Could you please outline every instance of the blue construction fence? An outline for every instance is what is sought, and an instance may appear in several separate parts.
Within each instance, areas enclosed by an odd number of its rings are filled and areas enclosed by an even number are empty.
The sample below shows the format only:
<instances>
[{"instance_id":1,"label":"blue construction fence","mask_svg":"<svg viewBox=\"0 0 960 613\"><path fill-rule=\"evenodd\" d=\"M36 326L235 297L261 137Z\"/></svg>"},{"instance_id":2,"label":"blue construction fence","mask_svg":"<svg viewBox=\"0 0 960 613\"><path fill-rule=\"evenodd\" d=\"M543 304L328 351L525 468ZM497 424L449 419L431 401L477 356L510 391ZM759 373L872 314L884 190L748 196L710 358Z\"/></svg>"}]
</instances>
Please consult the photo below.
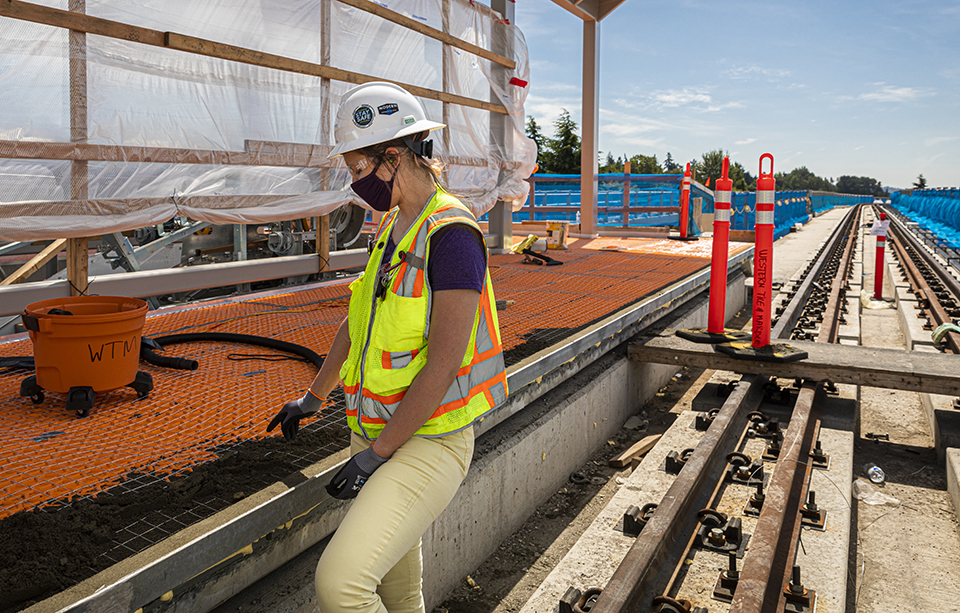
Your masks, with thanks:
<instances>
[{"instance_id":1,"label":"blue construction fence","mask_svg":"<svg viewBox=\"0 0 960 613\"><path fill-rule=\"evenodd\" d=\"M680 203L682 175L651 175L599 174L598 181L597 216L596 223L598 227L623 227L624 186L629 177L628 227L654 226L679 226L679 212L656 210L663 208L679 208ZM578 224L580 212L580 175L538 174L531 176L531 196L523 209L513 213L514 224L526 221L566 221ZM806 224L811 216L839 206L850 206L858 203L871 201L873 197L805 191L777 191L775 198L775 239L785 235L797 223ZM754 230L756 197L754 192L733 192L731 207L731 230ZM693 198L702 198L702 213L712 215L714 210L714 193L694 182L690 205L690 231L694 234L701 234L693 219Z\"/></svg>"},{"instance_id":2,"label":"blue construction fence","mask_svg":"<svg viewBox=\"0 0 960 613\"><path fill-rule=\"evenodd\" d=\"M534 187L532 197L522 211L514 213L514 222L529 221L561 221L578 222L581 196L579 175L538 174L531 176ZM642 209L678 208L680 203L680 189L681 175L642 175L630 174L629 206L632 210L627 213L629 226L650 226L677 225L680 221L678 212L646 211ZM624 186L628 175L612 173L598 174L597 225L603 227L623 227Z\"/></svg>"},{"instance_id":3,"label":"blue construction fence","mask_svg":"<svg viewBox=\"0 0 960 613\"><path fill-rule=\"evenodd\" d=\"M915 190L910 194L895 192L891 194L891 204L910 219L918 223L921 227L935 235L948 246L953 249L960 249L960 190L954 189L944 189L942 190Z\"/></svg>"}]
</instances>

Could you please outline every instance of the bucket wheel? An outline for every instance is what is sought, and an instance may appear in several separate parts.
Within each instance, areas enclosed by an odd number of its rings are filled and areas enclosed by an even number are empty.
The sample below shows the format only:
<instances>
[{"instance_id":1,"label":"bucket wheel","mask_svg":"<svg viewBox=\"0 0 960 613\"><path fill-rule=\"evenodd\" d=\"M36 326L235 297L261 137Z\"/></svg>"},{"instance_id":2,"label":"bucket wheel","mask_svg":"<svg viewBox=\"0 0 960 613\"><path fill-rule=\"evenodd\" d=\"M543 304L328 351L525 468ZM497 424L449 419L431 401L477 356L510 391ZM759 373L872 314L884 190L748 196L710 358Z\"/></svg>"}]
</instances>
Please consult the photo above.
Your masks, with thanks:
<instances>
[{"instance_id":1,"label":"bucket wheel","mask_svg":"<svg viewBox=\"0 0 960 613\"><path fill-rule=\"evenodd\" d=\"M88 416L96 400L96 393L92 387L71 387L67 394L66 409L75 411L78 416L83 417Z\"/></svg>"},{"instance_id":2,"label":"bucket wheel","mask_svg":"<svg viewBox=\"0 0 960 613\"><path fill-rule=\"evenodd\" d=\"M37 383L36 375L31 375L22 381L21 384L19 394L22 397L29 397L34 404L41 404L44 400L44 394L42 388Z\"/></svg>"},{"instance_id":3,"label":"bucket wheel","mask_svg":"<svg viewBox=\"0 0 960 613\"><path fill-rule=\"evenodd\" d=\"M138 399L146 398L154 386L152 376L147 371L138 371L135 380L128 386L136 391Z\"/></svg>"}]
</instances>

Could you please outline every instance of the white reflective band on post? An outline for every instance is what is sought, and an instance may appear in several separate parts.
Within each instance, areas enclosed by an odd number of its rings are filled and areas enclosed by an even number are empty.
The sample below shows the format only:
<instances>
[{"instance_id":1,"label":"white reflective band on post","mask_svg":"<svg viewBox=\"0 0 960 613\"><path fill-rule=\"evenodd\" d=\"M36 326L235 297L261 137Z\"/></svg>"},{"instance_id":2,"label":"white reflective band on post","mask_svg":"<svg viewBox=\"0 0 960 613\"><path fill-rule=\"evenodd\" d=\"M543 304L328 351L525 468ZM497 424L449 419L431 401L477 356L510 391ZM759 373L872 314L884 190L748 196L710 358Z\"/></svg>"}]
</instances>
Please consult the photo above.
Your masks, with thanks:
<instances>
[{"instance_id":1,"label":"white reflective band on post","mask_svg":"<svg viewBox=\"0 0 960 613\"><path fill-rule=\"evenodd\" d=\"M775 201L775 191L770 191L764 190L762 191L757 191L756 196L756 204L773 204Z\"/></svg>"},{"instance_id":2,"label":"white reflective band on post","mask_svg":"<svg viewBox=\"0 0 960 613\"><path fill-rule=\"evenodd\" d=\"M714 222L730 222L731 213L730 209L722 208L716 208L714 212Z\"/></svg>"},{"instance_id":3,"label":"white reflective band on post","mask_svg":"<svg viewBox=\"0 0 960 613\"><path fill-rule=\"evenodd\" d=\"M774 225L774 211L757 211L755 223L756 225L765 224Z\"/></svg>"},{"instance_id":4,"label":"white reflective band on post","mask_svg":"<svg viewBox=\"0 0 960 613\"><path fill-rule=\"evenodd\" d=\"M719 202L730 203L731 201L731 191L715 191L715 202Z\"/></svg>"},{"instance_id":5,"label":"white reflective band on post","mask_svg":"<svg viewBox=\"0 0 960 613\"><path fill-rule=\"evenodd\" d=\"M688 178L683 178L682 182L684 186L685 187L689 187L691 183L691 180Z\"/></svg>"}]
</instances>

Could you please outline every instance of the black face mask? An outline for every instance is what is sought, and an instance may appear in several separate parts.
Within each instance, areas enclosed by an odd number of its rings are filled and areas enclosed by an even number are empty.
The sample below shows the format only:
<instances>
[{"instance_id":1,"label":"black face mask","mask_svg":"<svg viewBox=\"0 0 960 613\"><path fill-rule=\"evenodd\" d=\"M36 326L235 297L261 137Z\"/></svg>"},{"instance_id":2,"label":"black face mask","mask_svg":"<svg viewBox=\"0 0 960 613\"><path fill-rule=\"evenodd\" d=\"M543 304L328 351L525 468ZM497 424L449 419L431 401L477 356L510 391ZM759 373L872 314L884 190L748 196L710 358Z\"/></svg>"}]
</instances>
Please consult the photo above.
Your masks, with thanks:
<instances>
[{"instance_id":1,"label":"black face mask","mask_svg":"<svg viewBox=\"0 0 960 613\"><path fill-rule=\"evenodd\" d=\"M354 191L360 197L375 210L381 212L385 212L389 210L391 206L392 196L392 191L396 170L389 181L383 179L377 176L377 172L380 166L379 162L372 172L366 176L352 183L351 187Z\"/></svg>"}]
</instances>

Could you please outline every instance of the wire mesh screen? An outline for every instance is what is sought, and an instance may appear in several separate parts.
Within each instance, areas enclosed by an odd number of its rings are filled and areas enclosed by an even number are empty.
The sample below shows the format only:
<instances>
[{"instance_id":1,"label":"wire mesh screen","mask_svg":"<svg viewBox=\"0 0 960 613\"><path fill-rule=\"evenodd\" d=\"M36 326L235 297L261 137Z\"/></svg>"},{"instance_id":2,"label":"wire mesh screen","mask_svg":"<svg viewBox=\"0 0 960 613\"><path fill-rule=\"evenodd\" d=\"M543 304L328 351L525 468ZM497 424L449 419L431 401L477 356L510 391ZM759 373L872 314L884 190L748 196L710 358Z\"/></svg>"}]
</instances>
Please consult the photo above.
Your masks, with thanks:
<instances>
[{"instance_id":1,"label":"wire mesh screen","mask_svg":"<svg viewBox=\"0 0 960 613\"><path fill-rule=\"evenodd\" d=\"M100 551L89 560L91 573L123 559L348 446L342 389L331 394L321 417L305 422L293 444L264 428L284 403L303 394L317 373L313 364L281 358L284 354L269 349L229 343L199 342L168 346L163 354L199 360L197 372L163 369L141 363L141 369L151 373L155 387L148 397L138 400L135 391L126 388L100 394L89 417L81 418L65 410L65 396L51 391L40 405L19 396L19 383L32 372L23 369L0 372L0 455L6 459L0 469L0 530L23 512L53 515L65 510L93 518L90 540L100 542ZM598 239L579 242L569 250L549 252L564 265L543 267L525 263L523 255L493 255L489 261L496 297L507 305L498 315L508 365L514 364L547 347L559 344L577 331L709 265L710 242L684 243L646 239ZM348 310L347 281L335 284L231 299L158 313L148 318L143 335L151 337L188 332L233 332L286 340L325 354ZM23 336L0 342L0 357L32 355L31 342ZM733 243L731 254L747 246Z\"/></svg>"}]
</instances>

